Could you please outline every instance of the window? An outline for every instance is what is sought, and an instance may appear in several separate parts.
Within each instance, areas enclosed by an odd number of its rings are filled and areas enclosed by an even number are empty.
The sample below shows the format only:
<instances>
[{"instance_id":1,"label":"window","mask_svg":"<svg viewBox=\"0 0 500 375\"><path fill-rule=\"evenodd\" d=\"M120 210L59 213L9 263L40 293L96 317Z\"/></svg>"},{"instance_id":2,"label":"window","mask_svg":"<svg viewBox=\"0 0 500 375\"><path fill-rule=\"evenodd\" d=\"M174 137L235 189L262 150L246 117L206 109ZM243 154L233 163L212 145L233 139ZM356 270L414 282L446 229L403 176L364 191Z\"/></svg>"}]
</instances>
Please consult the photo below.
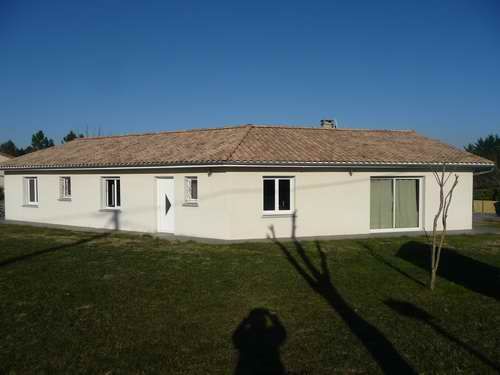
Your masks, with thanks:
<instances>
[{"instance_id":1,"label":"window","mask_svg":"<svg viewBox=\"0 0 500 375\"><path fill-rule=\"evenodd\" d=\"M71 198L71 177L60 177L60 199L63 200L70 200Z\"/></svg>"},{"instance_id":2,"label":"window","mask_svg":"<svg viewBox=\"0 0 500 375\"><path fill-rule=\"evenodd\" d=\"M24 180L24 195L25 199L24 200L26 205L38 205L38 181L36 177L25 177Z\"/></svg>"},{"instance_id":3,"label":"window","mask_svg":"<svg viewBox=\"0 0 500 375\"><path fill-rule=\"evenodd\" d=\"M289 213L293 211L293 205L294 179L290 177L263 177L263 210L265 214Z\"/></svg>"},{"instance_id":4,"label":"window","mask_svg":"<svg viewBox=\"0 0 500 375\"><path fill-rule=\"evenodd\" d=\"M186 177L185 180L185 201L188 203L197 203L198 201L198 178L196 177Z\"/></svg>"},{"instance_id":5,"label":"window","mask_svg":"<svg viewBox=\"0 0 500 375\"><path fill-rule=\"evenodd\" d=\"M121 207L121 197L120 178L114 177L107 177L103 179L104 207L111 209L117 209Z\"/></svg>"},{"instance_id":6,"label":"window","mask_svg":"<svg viewBox=\"0 0 500 375\"><path fill-rule=\"evenodd\" d=\"M370 228L375 230L380 229L408 229L420 227L420 179L416 178L371 178L370 205Z\"/></svg>"}]
</instances>

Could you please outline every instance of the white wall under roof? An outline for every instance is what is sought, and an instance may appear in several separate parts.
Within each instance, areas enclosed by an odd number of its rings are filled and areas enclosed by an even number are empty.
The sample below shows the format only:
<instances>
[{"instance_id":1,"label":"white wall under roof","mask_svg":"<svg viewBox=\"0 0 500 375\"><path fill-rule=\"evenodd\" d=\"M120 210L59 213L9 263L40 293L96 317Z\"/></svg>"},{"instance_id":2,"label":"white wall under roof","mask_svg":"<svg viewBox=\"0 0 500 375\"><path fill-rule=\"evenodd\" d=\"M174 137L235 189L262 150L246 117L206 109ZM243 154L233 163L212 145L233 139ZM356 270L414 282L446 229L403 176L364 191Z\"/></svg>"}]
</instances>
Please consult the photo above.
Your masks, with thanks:
<instances>
[{"instance_id":1,"label":"white wall under roof","mask_svg":"<svg viewBox=\"0 0 500 375\"><path fill-rule=\"evenodd\" d=\"M4 184L4 171L2 170L0 170L0 188L3 188ZM1 154L0 155L0 162L6 161L11 159L10 158L10 157L5 156Z\"/></svg>"},{"instance_id":2,"label":"white wall under roof","mask_svg":"<svg viewBox=\"0 0 500 375\"><path fill-rule=\"evenodd\" d=\"M295 176L295 207L297 211L296 226L296 235L302 237L332 235L354 235L370 233L370 178L383 176L394 177L421 177L423 186L423 227L427 230L432 230L433 218L439 203L439 189L431 172L353 172L352 176L347 172L334 172L302 171L297 173L291 172L246 172L230 172L231 187L229 191L230 211L230 229L231 239L264 238L269 231L269 226L273 224L277 237L290 237L292 224L290 215L270 217L262 215L262 176ZM458 173L460 181L455 191L449 213L448 230L467 230L472 228L472 172Z\"/></svg>"},{"instance_id":3,"label":"white wall under roof","mask_svg":"<svg viewBox=\"0 0 500 375\"><path fill-rule=\"evenodd\" d=\"M122 205L119 217L119 229L146 232L157 232L156 195L156 177L173 176L175 180L175 234L180 235L233 240L266 238L270 224L274 226L278 237L289 237L291 232L291 215L268 217L262 216L262 177L267 176L295 176L295 204L297 211L297 236L353 235L370 233L370 176L417 176L423 178L423 224L426 230L431 230L433 216L439 201L438 188L431 172L355 172L351 176L348 172L300 169L296 170L275 170L269 168L257 170L234 170L228 171L189 169L145 173L128 171L71 173L31 173L21 174L10 172L5 176L6 210L6 219L43 223L114 229L113 212L101 210L101 176L121 176ZM449 230L466 230L472 228L472 172L459 172L460 181L455 192L448 219ZM23 206L23 176L37 176L39 181L39 203L37 207ZM184 176L199 176L199 207L184 206ZM72 176L72 201L59 201L59 176Z\"/></svg>"}]
</instances>

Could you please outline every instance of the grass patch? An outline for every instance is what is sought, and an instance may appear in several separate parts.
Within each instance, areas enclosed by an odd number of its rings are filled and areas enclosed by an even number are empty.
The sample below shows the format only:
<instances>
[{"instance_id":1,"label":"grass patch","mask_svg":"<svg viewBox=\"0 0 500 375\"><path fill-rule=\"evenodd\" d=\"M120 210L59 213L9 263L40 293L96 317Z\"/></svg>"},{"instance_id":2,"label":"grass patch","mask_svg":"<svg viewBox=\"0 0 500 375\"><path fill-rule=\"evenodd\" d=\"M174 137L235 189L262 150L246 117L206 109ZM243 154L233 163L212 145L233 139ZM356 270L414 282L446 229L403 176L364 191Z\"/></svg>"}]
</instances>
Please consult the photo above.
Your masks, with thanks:
<instances>
[{"instance_id":1,"label":"grass patch","mask_svg":"<svg viewBox=\"0 0 500 375\"><path fill-rule=\"evenodd\" d=\"M209 374L245 373L244 369L264 363L274 369L284 368L292 374L321 374L387 371L493 373L500 360L500 235L449 236L436 291L426 290L428 256L424 238L406 238L307 242L259 243L216 245L161 240L150 236L107 235L1 224L0 229L0 373L63 372Z\"/></svg>"},{"instance_id":2,"label":"grass patch","mask_svg":"<svg viewBox=\"0 0 500 375\"><path fill-rule=\"evenodd\" d=\"M484 226L496 228L500 229L500 220L489 219L485 219L481 221L474 224L476 226Z\"/></svg>"}]
</instances>

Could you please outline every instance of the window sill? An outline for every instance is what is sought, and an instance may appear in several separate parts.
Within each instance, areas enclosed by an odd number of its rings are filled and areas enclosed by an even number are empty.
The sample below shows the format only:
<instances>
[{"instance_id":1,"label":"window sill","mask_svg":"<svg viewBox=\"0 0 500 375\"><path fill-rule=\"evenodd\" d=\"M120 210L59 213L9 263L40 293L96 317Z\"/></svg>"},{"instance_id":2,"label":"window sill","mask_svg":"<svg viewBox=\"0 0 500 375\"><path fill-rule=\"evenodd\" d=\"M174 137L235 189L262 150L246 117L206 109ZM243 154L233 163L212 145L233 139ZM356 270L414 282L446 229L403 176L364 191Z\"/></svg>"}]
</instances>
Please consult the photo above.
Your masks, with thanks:
<instances>
[{"instance_id":1,"label":"window sill","mask_svg":"<svg viewBox=\"0 0 500 375\"><path fill-rule=\"evenodd\" d=\"M286 211L288 212L275 212L263 213L262 216L263 218L274 217L292 217L294 216L294 212L290 212Z\"/></svg>"},{"instance_id":2,"label":"window sill","mask_svg":"<svg viewBox=\"0 0 500 375\"><path fill-rule=\"evenodd\" d=\"M105 212L119 212L121 211L121 207L116 208L112 208L110 207L108 208L102 208L98 211Z\"/></svg>"},{"instance_id":3,"label":"window sill","mask_svg":"<svg viewBox=\"0 0 500 375\"><path fill-rule=\"evenodd\" d=\"M182 205L182 206L187 207L197 207L199 206L198 202L184 202Z\"/></svg>"},{"instance_id":4,"label":"window sill","mask_svg":"<svg viewBox=\"0 0 500 375\"><path fill-rule=\"evenodd\" d=\"M33 208L38 208L39 206L39 205L37 202L36 204L34 203L32 204L26 204L22 205L22 207Z\"/></svg>"},{"instance_id":5,"label":"window sill","mask_svg":"<svg viewBox=\"0 0 500 375\"><path fill-rule=\"evenodd\" d=\"M72 198L68 197L66 198L60 198L57 200L62 201L72 201Z\"/></svg>"}]
</instances>

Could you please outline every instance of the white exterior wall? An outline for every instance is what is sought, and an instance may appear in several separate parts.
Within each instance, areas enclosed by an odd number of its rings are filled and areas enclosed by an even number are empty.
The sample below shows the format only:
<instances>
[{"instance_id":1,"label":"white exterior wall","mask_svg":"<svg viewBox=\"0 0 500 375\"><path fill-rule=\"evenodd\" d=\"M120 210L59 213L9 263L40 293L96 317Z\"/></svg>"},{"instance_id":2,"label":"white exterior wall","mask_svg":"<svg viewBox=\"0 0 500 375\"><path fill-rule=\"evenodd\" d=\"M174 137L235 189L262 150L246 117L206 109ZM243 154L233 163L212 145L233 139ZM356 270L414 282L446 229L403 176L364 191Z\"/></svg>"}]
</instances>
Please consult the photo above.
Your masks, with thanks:
<instances>
[{"instance_id":1,"label":"white exterior wall","mask_svg":"<svg viewBox=\"0 0 500 375\"><path fill-rule=\"evenodd\" d=\"M174 176L175 182L175 234L180 235L214 238L227 238L226 196L224 193L226 173L212 173L192 171L168 173L108 173L76 174L72 173L50 174L7 174L5 187L6 201L5 205L6 219L42 223L111 229L115 229L114 210L102 210L101 181L102 177L120 177L121 193L121 208L118 215L119 229L132 231L157 232L157 188L156 177ZM199 207L184 207L184 176L197 176L199 183ZM36 176L38 180L38 190L39 202L37 207L24 206L23 177ZM72 176L72 201L59 201L59 180L60 176Z\"/></svg>"},{"instance_id":2,"label":"white exterior wall","mask_svg":"<svg viewBox=\"0 0 500 375\"><path fill-rule=\"evenodd\" d=\"M0 188L4 187L4 171L2 170L0 170ZM0 162L3 162L9 160L11 159L5 156L1 155L0 156Z\"/></svg>"},{"instance_id":3,"label":"white exterior wall","mask_svg":"<svg viewBox=\"0 0 500 375\"><path fill-rule=\"evenodd\" d=\"M422 221L425 230L432 230L432 221L439 204L439 189L432 173L404 172L353 172L351 176L348 172L308 171L295 172L291 171L276 172L270 171L253 172L245 171L230 173L231 188L230 193L230 227L231 239L265 238L269 231L269 226L273 225L277 237L291 237L291 215L275 216L263 216L262 177L267 176L295 176L295 207L297 211L296 226L296 236L303 237L334 235L353 235L370 233L370 177L388 176L393 177L422 177L423 193ZM459 173L459 183L456 188L449 212L448 230L465 230L472 229L472 192L473 184L471 172Z\"/></svg>"},{"instance_id":4,"label":"white exterior wall","mask_svg":"<svg viewBox=\"0 0 500 375\"><path fill-rule=\"evenodd\" d=\"M310 172L304 169L275 172L271 170L244 170L220 172L215 169L211 173L199 170L177 170L170 173L150 173L136 172L100 173L7 174L5 178L6 208L6 219L32 222L114 229L113 212L102 210L101 176L121 176L121 208L119 216L119 229L146 232L157 232L157 200L156 177L174 176L175 182L175 234L180 235L233 240L266 238L270 224L274 226L278 237L289 237L291 233L291 215L264 217L262 213L262 177L267 176L295 176L295 207L297 211L297 236L352 235L370 233L370 176L401 176L422 177L423 197L423 224L426 230L431 230L433 217L439 201L439 190L431 172L353 172L352 177L348 172L315 170ZM466 230L472 228L472 172L459 172L460 181L455 191L448 219L449 230ZM23 207L23 180L24 176L38 176L39 207ZM184 176L197 176L199 183L199 207L184 207ZM72 176L72 201L59 201L59 176Z\"/></svg>"}]
</instances>

